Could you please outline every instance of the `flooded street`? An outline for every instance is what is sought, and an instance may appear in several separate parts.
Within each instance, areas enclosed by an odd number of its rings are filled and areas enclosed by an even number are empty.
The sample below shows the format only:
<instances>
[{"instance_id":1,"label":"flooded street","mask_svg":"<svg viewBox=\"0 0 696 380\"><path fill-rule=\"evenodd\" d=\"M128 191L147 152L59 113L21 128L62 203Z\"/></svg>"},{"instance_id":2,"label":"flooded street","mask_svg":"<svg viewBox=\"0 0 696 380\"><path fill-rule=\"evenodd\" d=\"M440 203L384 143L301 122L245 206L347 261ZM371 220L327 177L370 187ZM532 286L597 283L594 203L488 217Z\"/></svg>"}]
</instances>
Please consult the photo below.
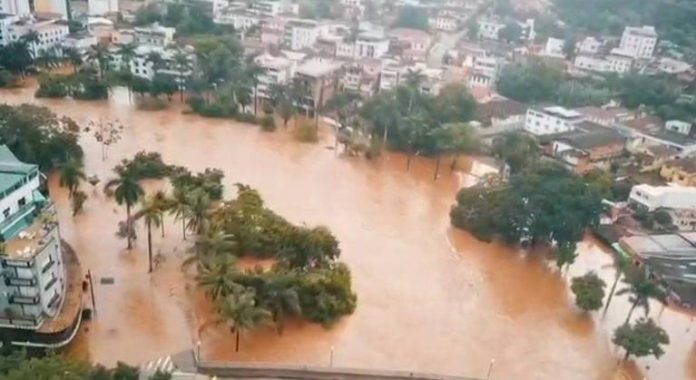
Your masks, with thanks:
<instances>
[{"instance_id":1,"label":"flooded street","mask_svg":"<svg viewBox=\"0 0 696 380\"><path fill-rule=\"evenodd\" d=\"M581 255L568 273L562 275L537 255L525 256L510 248L478 242L465 232L450 229L448 212L460 183L471 184L476 178L469 174L451 175L446 164L437 183L432 181L434 165L421 157L415 160L411 172L405 172L405 157L391 153L377 162L336 156L331 136L315 146L296 143L283 131L271 134L231 121L208 119L182 114L177 101L171 110L154 112L136 111L120 90L109 103L33 99L33 88L0 92L0 101L14 104L28 102L43 104L82 123L92 119L120 119L126 127L121 141L109 149L107 161L101 160L101 148L90 133L83 133L80 141L86 153L86 173L101 178L95 191L82 184L89 197L83 214L72 219L66 191L58 187L55 175L50 178L50 190L60 210L61 230L96 279L114 278L113 285L96 283L97 318L86 324L70 352L108 365L120 360L136 364L192 347L199 338L203 357L213 360L246 360L327 365L334 346L334 366L412 370L485 378L491 359L495 359L493 379L696 379L696 329L689 316L652 304L651 314L668 332L672 341L661 360L644 359L617 371L617 358L622 357L610 342L611 333L625 318L628 309L625 297L615 297L605 319L599 313L583 314L576 310L567 284L573 276L594 270L600 273L610 287L614 276L610 256L590 237L580 244ZM141 225L135 250L126 252L126 242L115 235L118 221L124 219L125 209L101 193L103 182L111 178L113 165L141 150L160 152L166 162L199 171L211 166L225 170L226 196L233 196L233 183L246 183L258 189L270 208L294 222L329 226L341 243L342 259L351 267L358 305L355 313L329 330L316 325L291 323L281 337L270 326L243 337L241 352L234 353L234 339L227 328L210 324L214 317L210 307L179 268L189 242L181 241L181 227L168 218L165 238L154 232L154 251L162 254L163 263L148 276L145 234ZM489 167L471 159L466 165L478 176L494 169ZM146 183L148 193L164 184Z\"/></svg>"}]
</instances>

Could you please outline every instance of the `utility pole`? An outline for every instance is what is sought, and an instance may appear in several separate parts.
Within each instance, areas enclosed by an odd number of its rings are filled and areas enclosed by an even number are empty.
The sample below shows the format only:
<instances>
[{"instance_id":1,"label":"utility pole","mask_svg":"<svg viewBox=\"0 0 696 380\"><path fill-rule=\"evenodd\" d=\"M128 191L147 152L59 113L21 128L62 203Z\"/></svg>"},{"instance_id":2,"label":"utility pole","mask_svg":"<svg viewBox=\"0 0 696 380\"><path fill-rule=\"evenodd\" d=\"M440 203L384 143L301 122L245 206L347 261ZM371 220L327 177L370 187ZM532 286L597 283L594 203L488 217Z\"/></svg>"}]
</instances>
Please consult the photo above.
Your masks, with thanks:
<instances>
[{"instance_id":1,"label":"utility pole","mask_svg":"<svg viewBox=\"0 0 696 380\"><path fill-rule=\"evenodd\" d=\"M490 361L487 375L486 379L489 380L491 379L491 377L493 370L495 362L495 359L491 359L491 361Z\"/></svg>"},{"instance_id":2,"label":"utility pole","mask_svg":"<svg viewBox=\"0 0 696 380\"><path fill-rule=\"evenodd\" d=\"M91 273L91 270L88 269L87 276L89 280L89 285L91 296L91 301L94 313L96 316L97 311L96 307L96 303L94 290L93 277Z\"/></svg>"}]
</instances>

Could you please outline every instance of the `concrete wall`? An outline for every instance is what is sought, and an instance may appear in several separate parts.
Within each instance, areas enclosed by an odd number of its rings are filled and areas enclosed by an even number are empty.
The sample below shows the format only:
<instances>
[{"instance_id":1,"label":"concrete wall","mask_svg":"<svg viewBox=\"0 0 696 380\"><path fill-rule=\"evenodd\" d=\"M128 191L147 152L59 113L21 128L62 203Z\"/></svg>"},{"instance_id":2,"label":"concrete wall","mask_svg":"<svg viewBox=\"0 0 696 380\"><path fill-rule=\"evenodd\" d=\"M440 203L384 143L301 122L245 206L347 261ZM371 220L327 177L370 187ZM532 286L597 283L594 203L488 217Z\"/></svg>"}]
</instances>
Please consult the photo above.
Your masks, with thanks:
<instances>
[{"instance_id":1,"label":"concrete wall","mask_svg":"<svg viewBox=\"0 0 696 380\"><path fill-rule=\"evenodd\" d=\"M198 373L226 378L264 379L333 380L401 380L483 380L474 378L401 371L384 371L356 369L298 366L283 366L275 364L231 363L223 363L202 361L198 363Z\"/></svg>"}]
</instances>

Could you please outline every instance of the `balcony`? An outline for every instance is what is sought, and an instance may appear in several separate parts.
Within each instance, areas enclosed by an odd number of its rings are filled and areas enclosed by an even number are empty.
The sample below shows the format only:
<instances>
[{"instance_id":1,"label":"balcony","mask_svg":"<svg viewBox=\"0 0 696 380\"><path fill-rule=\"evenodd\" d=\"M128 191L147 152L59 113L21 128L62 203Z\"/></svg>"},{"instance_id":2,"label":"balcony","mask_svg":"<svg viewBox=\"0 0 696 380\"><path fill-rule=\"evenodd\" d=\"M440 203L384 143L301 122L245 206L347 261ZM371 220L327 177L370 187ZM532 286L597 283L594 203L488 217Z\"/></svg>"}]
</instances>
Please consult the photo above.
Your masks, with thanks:
<instances>
[{"instance_id":1,"label":"balcony","mask_svg":"<svg viewBox=\"0 0 696 380\"><path fill-rule=\"evenodd\" d=\"M29 287L33 287L37 284L37 280L34 278L27 278L9 277L5 279L5 285L8 286L16 286Z\"/></svg>"},{"instance_id":2,"label":"balcony","mask_svg":"<svg viewBox=\"0 0 696 380\"><path fill-rule=\"evenodd\" d=\"M7 237L7 231L11 229L14 225L36 209L35 203L31 202L19 208L16 212L0 223L0 234Z\"/></svg>"},{"instance_id":3,"label":"balcony","mask_svg":"<svg viewBox=\"0 0 696 380\"><path fill-rule=\"evenodd\" d=\"M23 296L16 294L11 296L10 295L9 302L11 304L15 304L34 305L39 304L40 300L40 296Z\"/></svg>"}]
</instances>

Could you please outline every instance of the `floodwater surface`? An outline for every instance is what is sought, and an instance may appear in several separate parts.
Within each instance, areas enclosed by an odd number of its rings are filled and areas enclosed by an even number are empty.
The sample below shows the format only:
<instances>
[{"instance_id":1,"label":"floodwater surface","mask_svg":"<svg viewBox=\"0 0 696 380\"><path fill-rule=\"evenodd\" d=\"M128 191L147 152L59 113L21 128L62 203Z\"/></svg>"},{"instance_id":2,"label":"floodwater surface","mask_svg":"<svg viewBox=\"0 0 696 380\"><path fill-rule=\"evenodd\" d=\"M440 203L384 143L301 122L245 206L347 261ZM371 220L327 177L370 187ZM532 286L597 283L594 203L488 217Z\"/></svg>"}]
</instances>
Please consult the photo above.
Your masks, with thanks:
<instances>
[{"instance_id":1,"label":"floodwater surface","mask_svg":"<svg viewBox=\"0 0 696 380\"><path fill-rule=\"evenodd\" d=\"M110 102L77 102L69 100L34 100L32 87L0 92L0 102L16 103L29 102L43 104L82 123L119 118L125 125L121 140L109 149L106 161L91 133L82 133L80 140L86 154L86 173L102 179L95 189L82 184L89 197L83 214L71 218L66 192L58 187L56 175L50 177L50 190L60 210L61 230L96 279L96 317L84 326L70 353L110 365L119 360L136 364L192 347L200 339L203 358L210 359L329 365L333 350L333 365L343 367L397 369L485 378L492 364L493 379L696 379L696 351L691 316L653 305L650 315L669 331L672 342L662 360L644 359L617 367L617 358L624 356L611 343L611 331L623 321L628 309L625 297L615 297L606 318L599 313L584 314L576 309L567 285L572 277L594 269L611 285L614 273L607 250L588 237L580 246L580 256L568 273L559 273L540 253L526 255L517 249L479 242L465 232L450 229L448 213L458 187L495 168L478 159L465 160L466 173L452 174L446 166L437 182L432 181L433 163L417 157L410 172L405 172L405 157L389 153L376 162L341 156L329 148L334 141L328 132L318 145L296 143L283 130L270 134L248 125L183 114L177 102L170 110L153 112L136 111L120 90ZM113 165L141 150L160 152L166 162L199 171L209 167L224 169L227 197L234 195L233 183L246 183L258 189L270 208L294 222L329 226L341 243L342 259L350 266L359 304L354 314L330 328L292 321L280 337L270 326L244 336L240 353L234 352L234 339L227 328L213 324L215 316L210 304L179 268L190 241L181 240L181 226L168 218L164 237L154 232L154 248L161 261L152 275L147 274L146 244L142 227L134 250L126 251L126 242L116 236L117 222L124 219L125 210L101 192L102 183L112 177ZM164 183L146 182L147 192L166 187ZM113 278L114 284L101 284L103 278Z\"/></svg>"}]
</instances>

